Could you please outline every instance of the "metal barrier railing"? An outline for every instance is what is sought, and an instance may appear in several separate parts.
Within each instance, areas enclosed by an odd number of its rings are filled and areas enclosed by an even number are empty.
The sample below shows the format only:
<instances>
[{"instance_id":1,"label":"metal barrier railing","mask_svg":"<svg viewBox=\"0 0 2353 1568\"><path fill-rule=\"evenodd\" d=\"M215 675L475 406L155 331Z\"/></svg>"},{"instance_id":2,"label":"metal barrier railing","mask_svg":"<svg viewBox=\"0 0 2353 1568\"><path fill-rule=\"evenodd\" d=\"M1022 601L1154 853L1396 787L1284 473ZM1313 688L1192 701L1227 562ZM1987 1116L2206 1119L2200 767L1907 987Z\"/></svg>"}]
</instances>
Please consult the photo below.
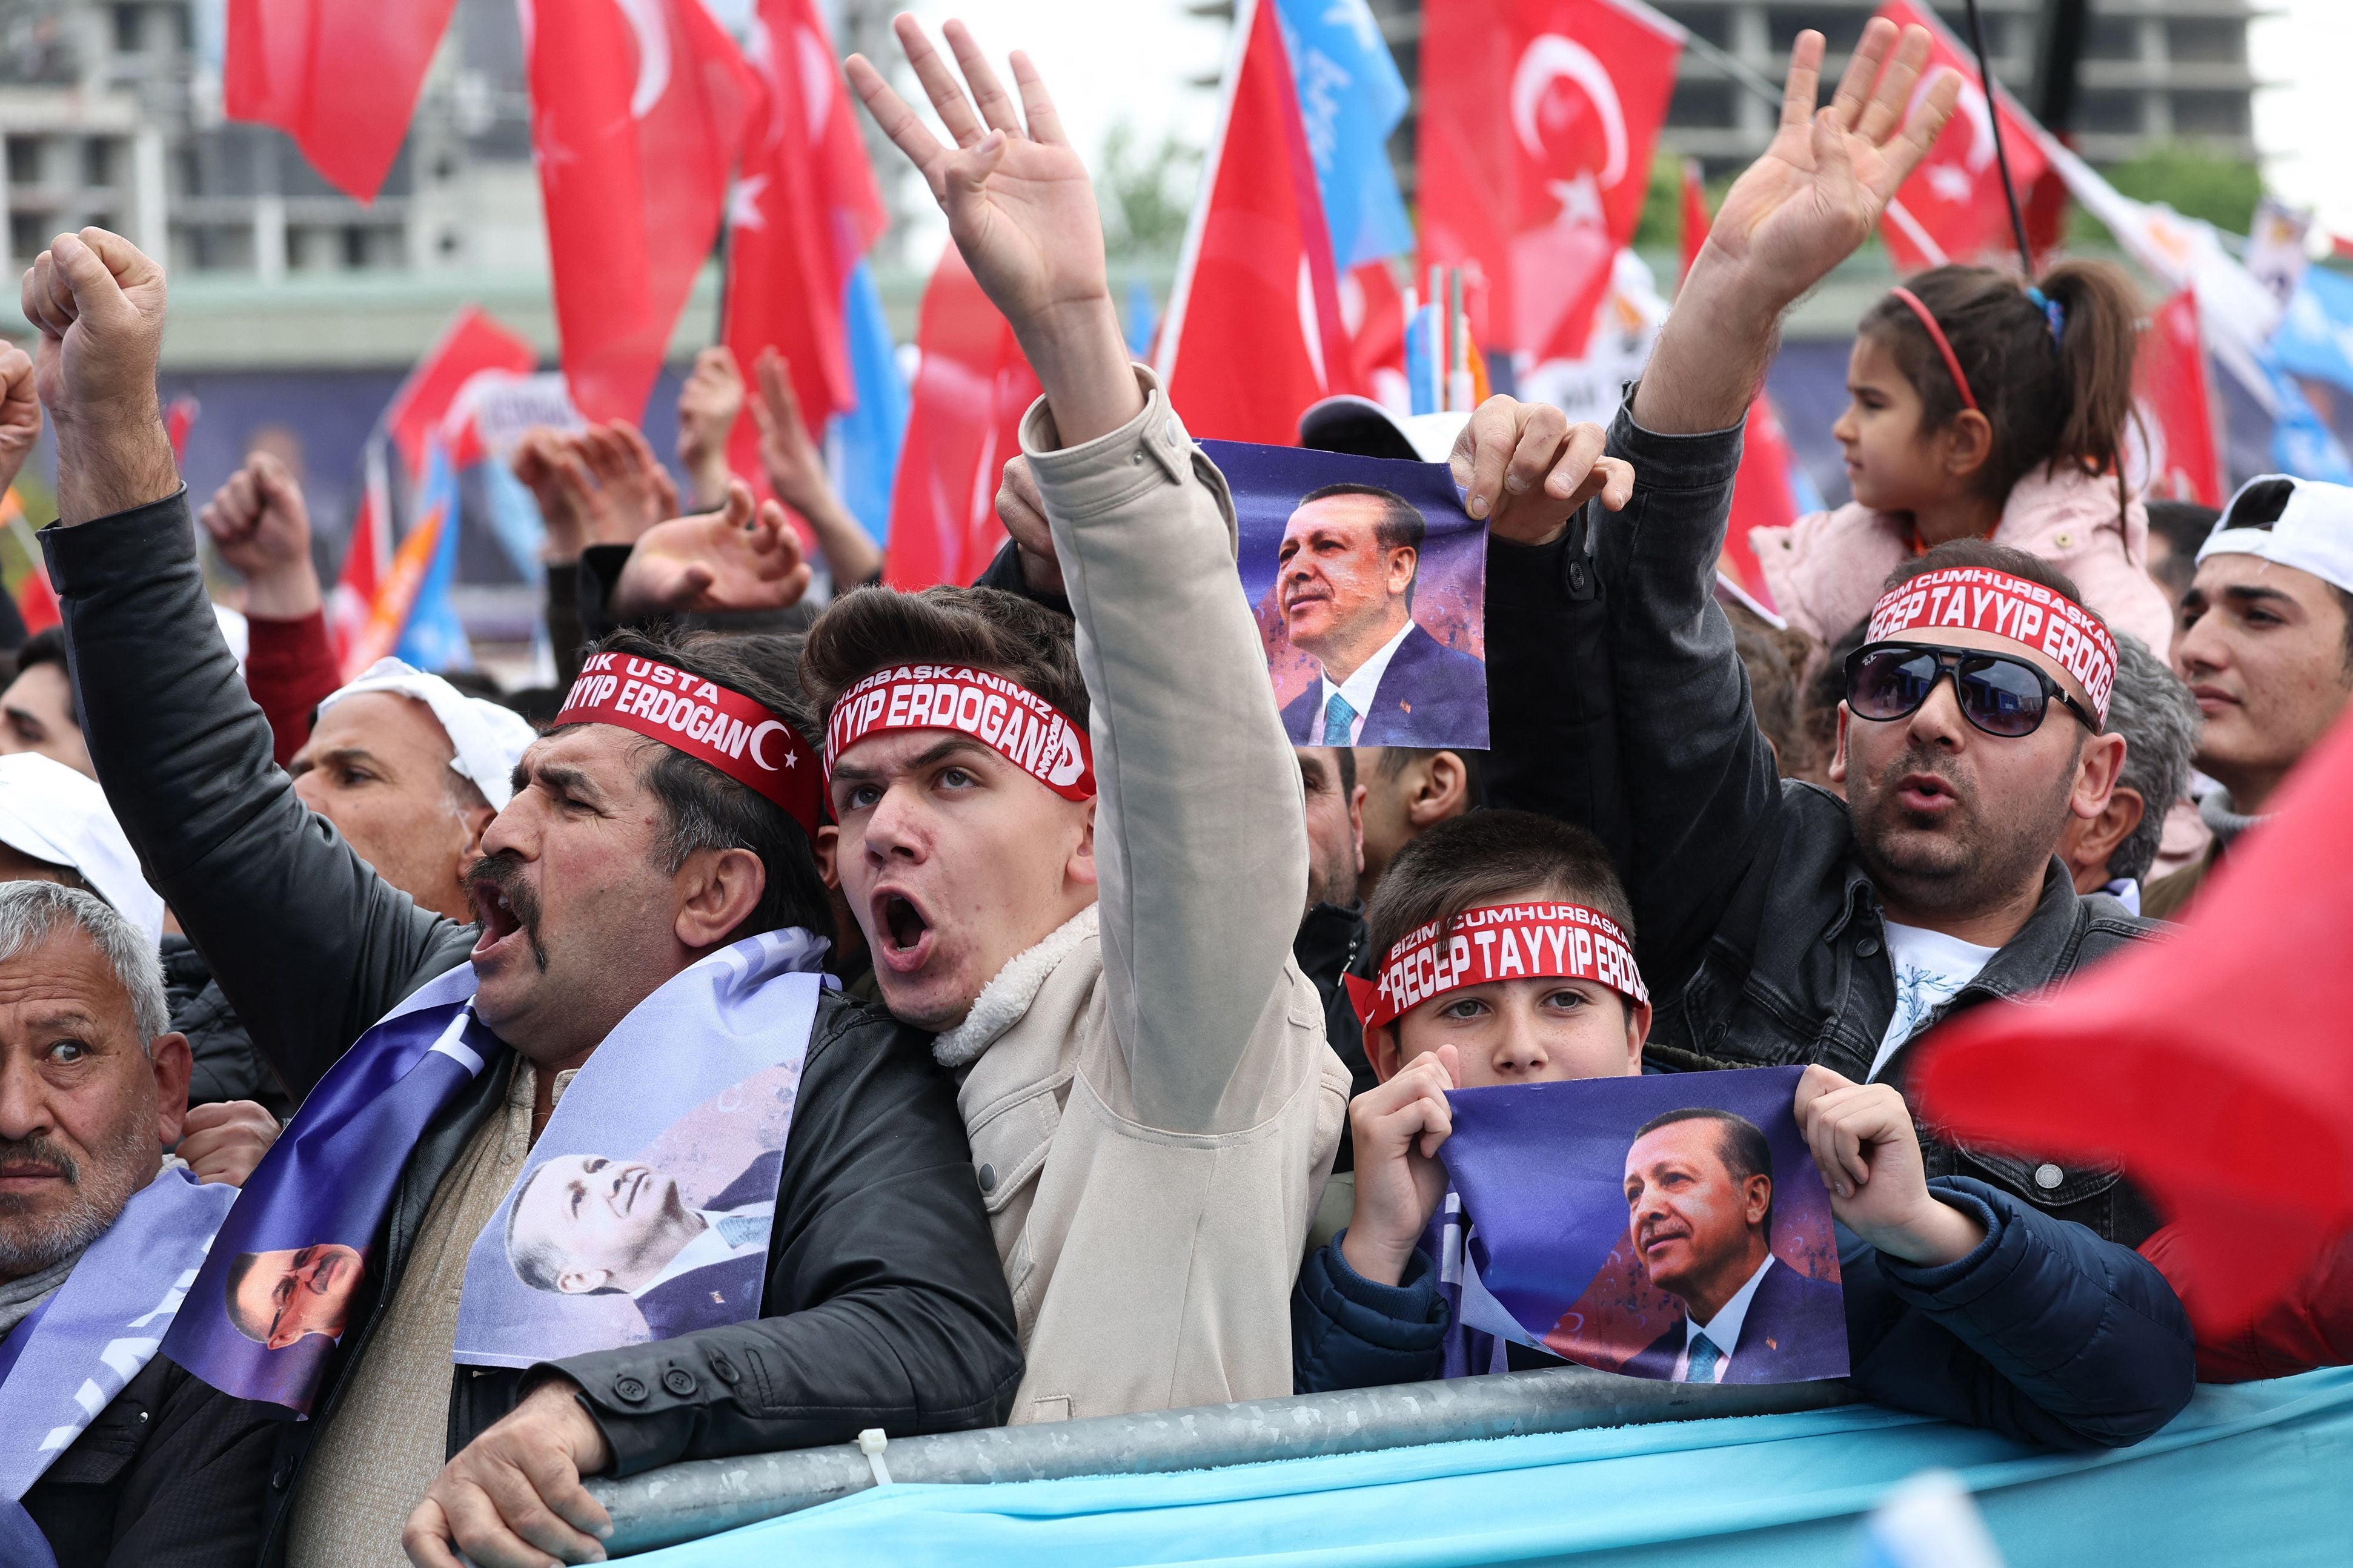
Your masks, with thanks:
<instances>
[{"instance_id":1,"label":"metal barrier railing","mask_svg":"<svg viewBox=\"0 0 2353 1568\"><path fill-rule=\"evenodd\" d=\"M1612 1426L1811 1410L1852 1403L1858 1397L1841 1381L1766 1385L1677 1384L1570 1367L892 1440L883 1455L892 1481L965 1484L1196 1470L1275 1460ZM878 1484L877 1466L857 1444L674 1464L622 1480L591 1479L587 1487L611 1512L616 1529L606 1548L615 1556L676 1544L831 1501Z\"/></svg>"}]
</instances>

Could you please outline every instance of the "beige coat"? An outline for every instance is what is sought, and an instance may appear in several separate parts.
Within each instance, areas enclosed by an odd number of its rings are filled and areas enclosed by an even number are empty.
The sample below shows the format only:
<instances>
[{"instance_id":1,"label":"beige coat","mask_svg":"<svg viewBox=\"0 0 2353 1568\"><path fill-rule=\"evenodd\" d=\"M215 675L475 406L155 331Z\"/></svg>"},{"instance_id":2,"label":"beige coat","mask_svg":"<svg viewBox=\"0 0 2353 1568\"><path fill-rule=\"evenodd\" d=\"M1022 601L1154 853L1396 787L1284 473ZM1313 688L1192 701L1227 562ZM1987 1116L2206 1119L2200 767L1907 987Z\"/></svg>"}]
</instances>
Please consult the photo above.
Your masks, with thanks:
<instances>
[{"instance_id":1,"label":"beige coat","mask_svg":"<svg viewBox=\"0 0 2353 1568\"><path fill-rule=\"evenodd\" d=\"M1176 421L1150 373L1138 369L1148 407L1121 431L1062 451L1042 400L1020 429L1047 509L1076 620L1100 793L1094 826L1100 902L1005 967L936 1051L961 1077L960 1101L1029 1362L1011 1419L1017 1423L1130 1413L1290 1394L1289 1293L1345 1121L1349 1077L1327 1045L1318 994L1290 957L1308 875L1302 787L1236 571L1234 515L1223 479Z\"/></svg>"}]
</instances>

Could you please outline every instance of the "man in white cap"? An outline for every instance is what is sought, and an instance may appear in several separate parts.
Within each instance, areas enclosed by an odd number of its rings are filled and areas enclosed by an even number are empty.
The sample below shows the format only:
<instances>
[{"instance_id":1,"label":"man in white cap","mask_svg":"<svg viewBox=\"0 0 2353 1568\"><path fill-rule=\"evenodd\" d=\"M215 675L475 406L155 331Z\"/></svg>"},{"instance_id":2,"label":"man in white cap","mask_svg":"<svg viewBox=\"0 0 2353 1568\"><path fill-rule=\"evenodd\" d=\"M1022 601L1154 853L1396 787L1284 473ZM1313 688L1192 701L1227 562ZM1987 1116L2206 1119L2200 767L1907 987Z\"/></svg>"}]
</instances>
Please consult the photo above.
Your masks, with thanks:
<instances>
[{"instance_id":1,"label":"man in white cap","mask_svg":"<svg viewBox=\"0 0 2353 1568\"><path fill-rule=\"evenodd\" d=\"M480 834L511 796L512 769L535 733L526 721L500 704L465 695L447 681L387 658L322 701L308 740L288 765L301 803L331 820L363 859L421 907L460 921L471 918L472 903L463 874L480 854Z\"/></svg>"},{"instance_id":2,"label":"man in white cap","mask_svg":"<svg viewBox=\"0 0 2353 1568\"><path fill-rule=\"evenodd\" d=\"M2196 577L2183 602L2171 661L2196 698L2204 721L2195 765L2223 786L2200 800L2200 814L2214 834L2205 857L2147 888L2142 910L2154 918L2177 919L2239 835L2263 818L2278 786L2303 755L2327 733L2353 697L2353 488L2267 474L2240 488L2198 553Z\"/></svg>"}]
</instances>

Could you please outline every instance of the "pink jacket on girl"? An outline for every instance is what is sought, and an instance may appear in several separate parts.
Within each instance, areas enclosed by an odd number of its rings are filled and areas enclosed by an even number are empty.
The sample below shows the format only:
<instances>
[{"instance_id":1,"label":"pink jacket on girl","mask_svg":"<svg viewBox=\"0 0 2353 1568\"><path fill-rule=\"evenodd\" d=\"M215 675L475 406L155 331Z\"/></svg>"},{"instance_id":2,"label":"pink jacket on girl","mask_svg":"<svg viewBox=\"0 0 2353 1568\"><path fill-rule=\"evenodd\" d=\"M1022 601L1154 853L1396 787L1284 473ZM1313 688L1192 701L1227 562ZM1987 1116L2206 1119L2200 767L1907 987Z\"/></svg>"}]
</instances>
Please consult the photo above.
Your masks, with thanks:
<instances>
[{"instance_id":1,"label":"pink jacket on girl","mask_svg":"<svg viewBox=\"0 0 2353 1568\"><path fill-rule=\"evenodd\" d=\"M2055 474L2040 465L2014 485L1990 542L2026 551L2056 565L2078 585L2088 606L2116 630L2133 634L2163 659L2168 652L2174 617L2168 599L2147 573L2147 513L2139 496L2120 508L2116 482L2070 468ZM1789 526L1752 529L1750 542L1777 608L1793 624L1828 645L1868 616L1888 574L1912 556L1910 523L1904 517L1851 503L1832 510L1810 514Z\"/></svg>"}]
</instances>

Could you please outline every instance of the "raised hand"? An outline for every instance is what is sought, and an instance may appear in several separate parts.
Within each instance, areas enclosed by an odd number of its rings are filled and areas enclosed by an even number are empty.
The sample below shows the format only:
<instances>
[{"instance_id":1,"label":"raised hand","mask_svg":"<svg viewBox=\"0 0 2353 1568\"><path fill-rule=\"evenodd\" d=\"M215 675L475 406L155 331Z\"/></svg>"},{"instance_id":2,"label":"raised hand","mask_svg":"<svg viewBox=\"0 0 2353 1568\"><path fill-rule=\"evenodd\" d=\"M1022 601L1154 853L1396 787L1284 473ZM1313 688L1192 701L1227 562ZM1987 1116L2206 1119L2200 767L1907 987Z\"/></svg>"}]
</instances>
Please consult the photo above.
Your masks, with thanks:
<instances>
[{"instance_id":1,"label":"raised hand","mask_svg":"<svg viewBox=\"0 0 2353 1568\"><path fill-rule=\"evenodd\" d=\"M996 511L1015 543L1025 583L1034 592L1063 595L1065 590L1060 566L1039 491L1026 458L1016 456L1006 464L995 501Z\"/></svg>"},{"instance_id":2,"label":"raised hand","mask_svg":"<svg viewBox=\"0 0 2353 1568\"><path fill-rule=\"evenodd\" d=\"M532 491L544 524L545 535L541 552L543 559L556 565L575 563L586 542L586 525L573 497L595 486L574 446L572 435L543 425L527 430L512 452L511 468L518 480Z\"/></svg>"},{"instance_id":3,"label":"raised hand","mask_svg":"<svg viewBox=\"0 0 2353 1568\"><path fill-rule=\"evenodd\" d=\"M1864 241L1896 190L1929 149L1957 100L1961 79L1948 70L1914 95L1932 44L1926 28L1909 27L1899 39L1894 23L1875 18L1864 29L1831 105L1815 111L1823 37L1811 29L1799 34L1792 51L1780 126L1768 148L1730 191L1677 298L1631 405L1636 424L1660 434L1711 433L1740 423L1757 389L1776 343L1781 313Z\"/></svg>"},{"instance_id":4,"label":"raised hand","mask_svg":"<svg viewBox=\"0 0 2353 1568\"><path fill-rule=\"evenodd\" d=\"M121 236L92 227L58 237L24 274L22 312L42 336L35 360L35 386L58 437L58 521L69 526L168 498L179 489L179 479L163 424L154 385L166 300L163 268Z\"/></svg>"},{"instance_id":5,"label":"raised hand","mask_svg":"<svg viewBox=\"0 0 2353 1568\"><path fill-rule=\"evenodd\" d=\"M637 542L612 593L613 609L628 617L668 613L783 609L797 603L808 588L813 573L803 560L798 539L779 505L770 500L754 510L751 490L740 481L733 481L723 510L673 519L648 530Z\"/></svg>"},{"instance_id":6,"label":"raised hand","mask_svg":"<svg viewBox=\"0 0 2353 1568\"><path fill-rule=\"evenodd\" d=\"M199 512L199 521L223 561L244 578L248 588L247 613L273 619L299 619L321 610L323 601L311 551L311 531L301 489L277 457L259 451L219 489Z\"/></svg>"},{"instance_id":7,"label":"raised hand","mask_svg":"<svg viewBox=\"0 0 2353 1568\"><path fill-rule=\"evenodd\" d=\"M1591 422L1572 426L1560 410L1497 395L1480 405L1457 438L1449 458L1455 482L1465 490L1465 509L1473 519L1486 519L1494 536L1525 545L1544 545L1559 537L1577 510L1598 495L1608 510L1620 510L1630 498L1634 475L1628 462L1603 455L1607 432Z\"/></svg>"},{"instance_id":8,"label":"raised hand","mask_svg":"<svg viewBox=\"0 0 2353 1568\"><path fill-rule=\"evenodd\" d=\"M632 543L657 522L680 515L678 489L639 431L627 421L616 420L578 432L571 440L581 464L561 466L557 476L584 522L588 544ZM595 482L582 489L583 472Z\"/></svg>"},{"instance_id":9,"label":"raised hand","mask_svg":"<svg viewBox=\"0 0 2353 1568\"><path fill-rule=\"evenodd\" d=\"M1801 1077L1793 1102L1794 1117L1830 1192L1833 1216L1866 1243L1902 1260L1928 1267L1957 1262L1984 1240L1984 1228L1958 1208L1938 1201L1927 1188L1923 1157L1909 1109L1897 1089L1883 1083L1855 1084L1826 1068L1813 1065Z\"/></svg>"},{"instance_id":10,"label":"raised hand","mask_svg":"<svg viewBox=\"0 0 2353 1568\"><path fill-rule=\"evenodd\" d=\"M1444 1045L1409 1062L1388 1080L1356 1098L1348 1108L1356 1158L1355 1203L1342 1251L1351 1268L1373 1283L1394 1286L1401 1282L1411 1253L1447 1188L1447 1173L1436 1156L1452 1130L1447 1090L1460 1087L1459 1054L1455 1046Z\"/></svg>"},{"instance_id":11,"label":"raised hand","mask_svg":"<svg viewBox=\"0 0 2353 1568\"><path fill-rule=\"evenodd\" d=\"M676 456L689 478L697 510L713 509L724 503L728 478L727 451L732 433L746 398L744 379L732 352L723 344L701 350L678 400L679 432Z\"/></svg>"},{"instance_id":12,"label":"raised hand","mask_svg":"<svg viewBox=\"0 0 2353 1568\"><path fill-rule=\"evenodd\" d=\"M1883 17L1867 24L1829 108L1815 110L1824 40L1818 31L1800 32L1793 48L1779 127L1767 152L1734 184L1715 220L1706 248L1739 271L1748 288L1778 309L1794 301L1863 243L1895 192L1928 151L1957 104L1962 83L1957 73L1943 71L1915 105L1913 92L1933 46L1927 30L1915 25L1902 31Z\"/></svg>"},{"instance_id":13,"label":"raised hand","mask_svg":"<svg viewBox=\"0 0 2353 1568\"><path fill-rule=\"evenodd\" d=\"M0 491L11 486L37 441L42 428L41 408L35 391L35 367L32 358L14 344L0 345Z\"/></svg>"},{"instance_id":14,"label":"raised hand","mask_svg":"<svg viewBox=\"0 0 2353 1568\"><path fill-rule=\"evenodd\" d=\"M1098 209L1082 160L1068 143L1046 86L1025 54L1016 50L1009 60L1021 100L1018 109L963 23L950 21L943 31L965 79L961 85L913 16L902 15L893 21L897 37L955 146L942 144L862 55L847 60L849 79L881 129L919 170L948 220L950 231L974 277L1012 327L1047 394L1063 443L1076 444L1116 429L1144 406L1120 335L1109 287Z\"/></svg>"},{"instance_id":15,"label":"raised hand","mask_svg":"<svg viewBox=\"0 0 2353 1568\"><path fill-rule=\"evenodd\" d=\"M759 437L761 460L771 487L785 504L807 517L836 502L821 453L809 436L785 358L773 347L764 350L754 364L758 393L751 405Z\"/></svg>"}]
</instances>

